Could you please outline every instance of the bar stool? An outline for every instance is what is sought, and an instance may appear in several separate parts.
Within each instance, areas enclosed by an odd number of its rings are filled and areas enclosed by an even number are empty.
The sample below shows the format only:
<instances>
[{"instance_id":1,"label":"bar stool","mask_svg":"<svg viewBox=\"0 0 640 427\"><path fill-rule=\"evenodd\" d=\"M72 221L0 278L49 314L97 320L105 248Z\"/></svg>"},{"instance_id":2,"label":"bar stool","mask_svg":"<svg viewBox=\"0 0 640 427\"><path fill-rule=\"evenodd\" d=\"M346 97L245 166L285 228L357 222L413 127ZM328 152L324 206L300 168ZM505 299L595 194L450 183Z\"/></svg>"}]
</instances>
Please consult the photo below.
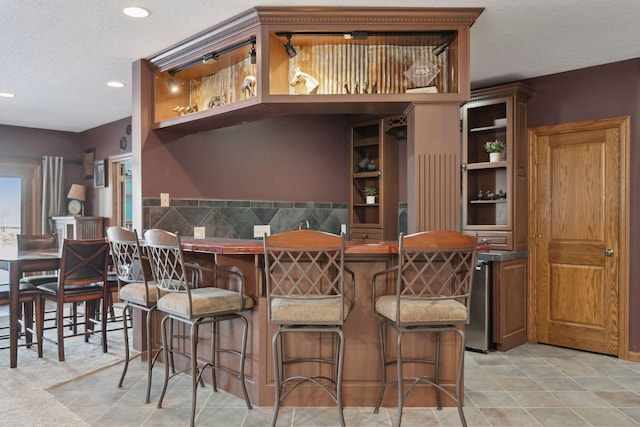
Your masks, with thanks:
<instances>
[{"instance_id":1,"label":"bar stool","mask_svg":"<svg viewBox=\"0 0 640 427\"><path fill-rule=\"evenodd\" d=\"M314 230L295 230L264 237L264 249L267 292L267 308L269 322L278 326L272 340L275 386L274 409L270 426L275 426L280 404L293 389L308 381L320 386L336 403L341 426L344 426L341 391L344 350L344 338L342 326L350 311L355 297L354 274L344 266L344 237ZM331 358L319 356L298 355L287 358L284 339L286 333L331 333L336 338L332 342L334 347ZM305 363L318 363L331 365L331 375L304 376L291 373L285 376L285 366ZM351 276L350 291L345 291L345 272ZM283 391L286 384L291 386Z\"/></svg>"},{"instance_id":2,"label":"bar stool","mask_svg":"<svg viewBox=\"0 0 640 427\"><path fill-rule=\"evenodd\" d=\"M148 260L142 253L139 242L137 232L120 226L113 226L106 229L111 251L112 260L118 284L118 295L120 300L124 302L122 309L122 315L124 335L125 359L122 373L117 388L121 388L128 369L129 361L143 354L141 352L131 358L128 335L128 320L131 316L132 307L146 312L146 322L147 368L148 372L147 379L146 403L150 403L150 395L153 367L161 349L153 349L152 335L153 314L157 312L157 293L155 284L152 280L148 280L145 270L145 265Z\"/></svg>"},{"instance_id":3,"label":"bar stool","mask_svg":"<svg viewBox=\"0 0 640 427\"><path fill-rule=\"evenodd\" d=\"M442 409L440 390L447 395L456 403L462 425L466 426L462 405L462 379L465 345L465 336L462 325L469 322L469 305L473 274L476 266L476 238L454 231L431 231L399 236L399 247L398 264L392 268L374 274L372 281L373 310L381 317L379 324L379 334L381 369L381 386L374 412L378 413L386 387L396 382L398 398L396 426L400 427L405 397L420 383L432 384L435 388L437 408ZM450 392L440 379L441 335L445 332L455 332L459 337L458 359L455 383L455 395ZM405 334L435 334L435 350L433 359L416 355L404 358L402 353L402 340ZM388 359L385 350L390 344L387 335L391 328L397 332L395 358ZM388 280L383 281L386 286L379 286L376 279L395 274L395 285L392 293L377 292L378 287L388 289ZM417 376L405 377L402 370L404 364L412 364ZM395 365L397 372L396 379L387 379L387 369ZM432 366L431 373L422 371L420 367L426 365ZM405 392L405 381L411 381Z\"/></svg>"},{"instance_id":4,"label":"bar stool","mask_svg":"<svg viewBox=\"0 0 640 427\"><path fill-rule=\"evenodd\" d=\"M194 426L197 392L197 386L206 367L210 367L213 381L213 390L217 391L216 370L221 370L237 378L240 382L247 408L252 408L246 387L244 373L248 325L247 319L241 313L250 309L254 304L253 300L244 293L244 282L242 274L232 269L210 268L185 262L179 235L159 229L149 229L144 234L145 244L155 282L160 295L157 304L157 309L165 313L161 323L165 377L162 391L157 406L161 409L169 379L169 357L170 337L167 331L167 322L172 319L190 326L190 344L189 353L184 355L190 358L190 367L192 378L192 400L190 425ZM240 350L218 347L217 324L224 321L232 321L236 319L242 321L243 327ZM199 368L197 352L199 326L212 323L211 352L211 359ZM217 360L220 353L238 356L239 363L237 371L218 364ZM215 280L205 286L200 283L203 272L213 273ZM226 289L235 286L235 290Z\"/></svg>"}]
</instances>

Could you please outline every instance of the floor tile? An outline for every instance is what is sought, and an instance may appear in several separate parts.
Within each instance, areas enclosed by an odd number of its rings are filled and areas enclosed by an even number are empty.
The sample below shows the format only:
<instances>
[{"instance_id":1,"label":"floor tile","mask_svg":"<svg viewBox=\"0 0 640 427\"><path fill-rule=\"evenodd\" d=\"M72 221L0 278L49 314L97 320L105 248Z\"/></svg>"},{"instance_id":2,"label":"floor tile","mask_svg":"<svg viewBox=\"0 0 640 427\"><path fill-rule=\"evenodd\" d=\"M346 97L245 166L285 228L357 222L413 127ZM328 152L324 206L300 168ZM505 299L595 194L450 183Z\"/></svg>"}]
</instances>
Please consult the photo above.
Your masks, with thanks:
<instances>
[{"instance_id":1,"label":"floor tile","mask_svg":"<svg viewBox=\"0 0 640 427\"><path fill-rule=\"evenodd\" d=\"M598 355L543 345L527 344L505 353L488 353L467 352L465 364L466 406L464 410L467 425L475 427L492 426L615 426L640 425L640 368L635 363ZM121 390L116 387L123 365L118 364L48 390L49 394L91 426L187 426L190 414L191 383L188 375L180 374L170 382L162 408L156 408L164 377L163 365L154 368L150 404L144 404L146 389L146 363L133 361ZM199 389L195 426L258 427L269 425L272 415L272 407L256 407L248 411L244 400L223 391L216 392L208 385ZM335 408L300 408L282 407L278 413L277 427L339 426L339 418ZM457 407L446 407L442 409L409 407L403 410L402 426L461 426ZM396 408L380 408L379 414L373 414L373 408L347 408L343 409L347 426L388 427L394 425L397 412Z\"/></svg>"}]
</instances>

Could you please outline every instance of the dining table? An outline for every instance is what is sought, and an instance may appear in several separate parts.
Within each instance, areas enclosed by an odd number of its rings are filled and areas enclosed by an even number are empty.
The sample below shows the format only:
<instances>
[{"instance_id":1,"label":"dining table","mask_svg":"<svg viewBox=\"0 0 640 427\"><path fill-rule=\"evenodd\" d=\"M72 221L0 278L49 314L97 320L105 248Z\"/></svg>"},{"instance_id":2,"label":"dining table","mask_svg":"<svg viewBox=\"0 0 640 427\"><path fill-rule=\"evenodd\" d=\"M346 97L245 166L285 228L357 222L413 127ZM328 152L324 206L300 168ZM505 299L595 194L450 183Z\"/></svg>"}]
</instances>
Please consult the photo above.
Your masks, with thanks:
<instances>
[{"instance_id":1,"label":"dining table","mask_svg":"<svg viewBox=\"0 0 640 427\"><path fill-rule=\"evenodd\" d=\"M19 326L18 317L20 312L19 301L19 293L20 281L24 273L33 272L41 272L57 270L60 264L61 254L59 249L27 251L19 251L17 247L10 246L6 247L0 247L0 269L8 271L9 281L9 297L10 301L9 305L10 355L10 367L13 368L17 367L17 354L19 330Z\"/></svg>"}]
</instances>

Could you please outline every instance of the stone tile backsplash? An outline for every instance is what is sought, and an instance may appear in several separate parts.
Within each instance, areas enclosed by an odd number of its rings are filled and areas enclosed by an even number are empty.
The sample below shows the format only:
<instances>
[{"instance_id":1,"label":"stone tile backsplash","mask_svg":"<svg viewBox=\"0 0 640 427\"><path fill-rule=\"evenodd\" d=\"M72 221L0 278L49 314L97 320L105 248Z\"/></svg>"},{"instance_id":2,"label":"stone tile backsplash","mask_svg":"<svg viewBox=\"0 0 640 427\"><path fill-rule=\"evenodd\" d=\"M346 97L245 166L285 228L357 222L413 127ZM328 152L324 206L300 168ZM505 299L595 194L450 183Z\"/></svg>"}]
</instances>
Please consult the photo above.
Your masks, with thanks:
<instances>
[{"instance_id":1,"label":"stone tile backsplash","mask_svg":"<svg viewBox=\"0 0 640 427\"><path fill-rule=\"evenodd\" d=\"M271 201L207 200L172 199L169 207L161 207L159 198L144 199L144 228L159 228L178 233L184 236L193 236L194 227L205 227L206 237L215 237L253 239L253 225L270 225L272 234L298 228L301 222L308 222L311 229L339 234L341 224L348 224L348 211L346 203L285 202ZM399 207L399 226L401 231L406 229L406 204Z\"/></svg>"}]
</instances>

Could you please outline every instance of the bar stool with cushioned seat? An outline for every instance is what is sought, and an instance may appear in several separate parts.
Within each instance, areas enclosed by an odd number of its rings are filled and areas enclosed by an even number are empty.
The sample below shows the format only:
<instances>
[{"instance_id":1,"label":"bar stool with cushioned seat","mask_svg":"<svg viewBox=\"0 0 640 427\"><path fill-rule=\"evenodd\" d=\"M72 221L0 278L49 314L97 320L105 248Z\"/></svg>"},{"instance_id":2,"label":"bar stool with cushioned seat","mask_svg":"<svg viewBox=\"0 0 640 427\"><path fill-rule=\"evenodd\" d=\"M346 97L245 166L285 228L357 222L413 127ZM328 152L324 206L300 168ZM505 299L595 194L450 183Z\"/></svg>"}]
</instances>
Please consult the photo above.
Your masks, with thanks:
<instances>
[{"instance_id":1,"label":"bar stool with cushioned seat","mask_svg":"<svg viewBox=\"0 0 640 427\"><path fill-rule=\"evenodd\" d=\"M161 408L169 380L169 358L170 338L167 332L167 322L172 319L190 326L190 350L189 354L192 379L192 400L190 426L194 425L198 383L206 367L211 367L214 391L217 391L216 370L224 371L239 380L247 407L252 408L246 387L244 373L248 325L248 320L241 314L253 307L254 303L250 297L244 294L244 282L242 274L235 270L216 267L210 268L185 262L179 235L159 229L149 229L144 234L145 246L158 292L160 296L156 308L166 314L161 323L165 377L163 388L158 403L158 408ZM240 350L218 347L217 327L219 322L240 320L243 326ZM198 367L198 338L199 326L212 323L211 352L211 361L207 361L202 367ZM220 364L217 356L222 353L238 356L239 362L237 371ZM204 272L211 273L215 278L204 286L200 282Z\"/></svg>"},{"instance_id":2,"label":"bar stool with cushioned seat","mask_svg":"<svg viewBox=\"0 0 640 427\"><path fill-rule=\"evenodd\" d=\"M350 311L355 297L354 276L344 265L344 237L314 230L295 230L264 237L264 248L268 319L271 324L278 325L272 340L275 386L274 406L271 425L275 426L280 404L293 389L308 381L318 385L330 396L337 406L340 423L344 427L341 392L344 351L344 338L342 326ZM330 333L335 338L332 342L335 347L330 358L317 355L302 355L298 345L294 356L290 351L287 359L285 336L294 333L310 333ZM318 363L331 366L331 375L325 375L322 371L317 377L292 374L285 375L285 366L304 363ZM351 276L350 289L345 289L345 272Z\"/></svg>"},{"instance_id":3,"label":"bar stool with cushioned seat","mask_svg":"<svg viewBox=\"0 0 640 427\"><path fill-rule=\"evenodd\" d=\"M476 266L476 238L454 231L429 231L404 236L400 234L398 263L395 267L375 274L372 279L373 308L380 317L379 332L381 367L381 386L374 413L378 413L386 387L396 382L398 398L396 426L400 426L405 398L418 383L426 383L435 386L437 406L441 409L441 389L456 403L462 424L467 426L462 407L462 379L465 345L463 325L469 322L469 305L473 274ZM458 358L454 395L440 382L441 336L443 332L455 332L459 337ZM435 334L434 357L414 355L403 357L402 340L405 334ZM378 279L391 274L395 275L395 284L392 295L378 292ZM397 333L395 359L388 359L385 350L389 344L386 340L386 334L393 328ZM405 378L403 370L405 364L413 365L415 376ZM395 379L387 380L387 368L395 365L397 372ZM425 373L419 368L426 365L433 367ZM406 391L404 385L406 380L411 381Z\"/></svg>"},{"instance_id":4,"label":"bar stool with cushioned seat","mask_svg":"<svg viewBox=\"0 0 640 427\"><path fill-rule=\"evenodd\" d=\"M124 302L122 312L125 352L125 359L122 373L117 388L121 388L128 369L129 361L143 353L131 357L128 336L128 319L131 315L132 307L146 312L146 336L148 373L147 378L146 403L150 403L150 393L153 367L160 350L153 351L152 333L153 315L157 310L157 295L155 283L147 278L145 267L148 259L143 255L139 242L137 232L120 226L113 226L106 229L111 250L112 260L118 283L118 291L119 299Z\"/></svg>"}]
</instances>

